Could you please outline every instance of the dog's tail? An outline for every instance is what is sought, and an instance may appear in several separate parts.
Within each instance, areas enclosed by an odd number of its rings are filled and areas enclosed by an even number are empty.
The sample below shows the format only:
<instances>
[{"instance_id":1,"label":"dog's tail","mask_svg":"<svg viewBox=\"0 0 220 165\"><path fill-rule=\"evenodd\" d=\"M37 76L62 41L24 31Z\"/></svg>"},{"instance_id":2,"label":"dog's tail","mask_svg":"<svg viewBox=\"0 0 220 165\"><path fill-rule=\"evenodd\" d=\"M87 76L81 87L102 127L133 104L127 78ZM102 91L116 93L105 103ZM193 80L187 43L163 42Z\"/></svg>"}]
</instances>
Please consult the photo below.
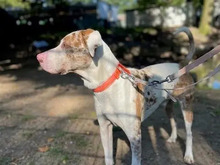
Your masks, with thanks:
<instances>
[{"instance_id":1,"label":"dog's tail","mask_svg":"<svg viewBox=\"0 0 220 165\"><path fill-rule=\"evenodd\" d=\"M185 32L188 37L189 41L189 52L186 58L183 62L184 64L188 64L192 58L195 52L195 48L194 39L192 34L190 30L188 30L190 29L186 27L182 27L178 29L172 34L176 35L182 32Z\"/></svg>"}]
</instances>

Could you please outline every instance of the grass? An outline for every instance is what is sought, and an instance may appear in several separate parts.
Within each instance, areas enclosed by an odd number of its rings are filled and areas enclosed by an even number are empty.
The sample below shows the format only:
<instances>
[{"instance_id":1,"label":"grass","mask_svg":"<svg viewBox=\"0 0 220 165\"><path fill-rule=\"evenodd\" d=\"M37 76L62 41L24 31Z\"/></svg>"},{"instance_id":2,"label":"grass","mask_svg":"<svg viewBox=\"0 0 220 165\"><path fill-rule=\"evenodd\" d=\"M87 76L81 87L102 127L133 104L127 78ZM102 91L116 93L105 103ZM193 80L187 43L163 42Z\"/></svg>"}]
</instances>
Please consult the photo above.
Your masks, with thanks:
<instances>
[{"instance_id":1,"label":"grass","mask_svg":"<svg viewBox=\"0 0 220 165\"><path fill-rule=\"evenodd\" d=\"M60 158L60 161L64 164L66 164L69 159L69 157L67 153L60 147L51 147L49 151L48 152L50 156L57 157L59 160Z\"/></svg>"},{"instance_id":2,"label":"grass","mask_svg":"<svg viewBox=\"0 0 220 165\"><path fill-rule=\"evenodd\" d=\"M68 133L66 132L65 132L61 130L57 132L57 134L53 137L55 138L59 138L63 137Z\"/></svg>"},{"instance_id":3,"label":"grass","mask_svg":"<svg viewBox=\"0 0 220 165\"><path fill-rule=\"evenodd\" d=\"M30 120L35 119L35 117L30 115L26 115L22 116L21 120L25 122Z\"/></svg>"},{"instance_id":4,"label":"grass","mask_svg":"<svg viewBox=\"0 0 220 165\"><path fill-rule=\"evenodd\" d=\"M214 113L218 116L220 116L220 109L216 109L215 111L214 109Z\"/></svg>"},{"instance_id":5,"label":"grass","mask_svg":"<svg viewBox=\"0 0 220 165\"><path fill-rule=\"evenodd\" d=\"M27 139L31 138L33 136L33 132L25 132L21 135Z\"/></svg>"},{"instance_id":6,"label":"grass","mask_svg":"<svg viewBox=\"0 0 220 165\"><path fill-rule=\"evenodd\" d=\"M62 158L62 162L65 162L69 160L69 159L68 155L62 155L61 160Z\"/></svg>"},{"instance_id":7,"label":"grass","mask_svg":"<svg viewBox=\"0 0 220 165\"><path fill-rule=\"evenodd\" d=\"M93 118L97 118L97 116L95 111L92 111L91 114L92 119Z\"/></svg>"},{"instance_id":8,"label":"grass","mask_svg":"<svg viewBox=\"0 0 220 165\"><path fill-rule=\"evenodd\" d=\"M51 147L49 151L49 154L56 156L57 156L64 153L65 152L62 148L58 147Z\"/></svg>"},{"instance_id":9,"label":"grass","mask_svg":"<svg viewBox=\"0 0 220 165\"><path fill-rule=\"evenodd\" d=\"M76 147L81 148L87 147L89 144L89 140L88 142L87 138L84 137L86 136L80 135L72 135L71 138L71 140L73 140L76 146Z\"/></svg>"},{"instance_id":10,"label":"grass","mask_svg":"<svg viewBox=\"0 0 220 165\"><path fill-rule=\"evenodd\" d=\"M28 162L27 165L35 165L35 162L31 161L33 162Z\"/></svg>"},{"instance_id":11,"label":"grass","mask_svg":"<svg viewBox=\"0 0 220 165\"><path fill-rule=\"evenodd\" d=\"M202 85L195 87L200 90L212 90L212 88L206 85Z\"/></svg>"},{"instance_id":12,"label":"grass","mask_svg":"<svg viewBox=\"0 0 220 165\"><path fill-rule=\"evenodd\" d=\"M9 157L0 157L0 165L9 165L11 163L12 159Z\"/></svg>"},{"instance_id":13,"label":"grass","mask_svg":"<svg viewBox=\"0 0 220 165\"><path fill-rule=\"evenodd\" d=\"M216 57L211 59L194 69L192 72L197 75L197 80L201 80L203 78L211 71L217 66L220 64L219 59L220 61L220 59L217 55ZM211 84L215 81L213 80L220 80L220 74L216 74L215 76L207 80L205 80L201 82L196 86L200 88L198 89L211 89L211 88L207 86Z\"/></svg>"},{"instance_id":14,"label":"grass","mask_svg":"<svg viewBox=\"0 0 220 165\"><path fill-rule=\"evenodd\" d=\"M79 118L79 114L72 114L69 118L72 120L77 119Z\"/></svg>"},{"instance_id":15,"label":"grass","mask_svg":"<svg viewBox=\"0 0 220 165\"><path fill-rule=\"evenodd\" d=\"M55 138L60 138L65 136L66 135L67 135L64 140L67 141L72 141L75 146L75 148L81 149L87 147L88 147L88 146L90 143L86 136L87 135L79 135L77 134L71 135L66 132L61 131L57 133L54 137ZM57 153L61 152L61 149L58 147L59 148L55 147L51 152ZM69 135L71 136L68 136Z\"/></svg>"}]
</instances>

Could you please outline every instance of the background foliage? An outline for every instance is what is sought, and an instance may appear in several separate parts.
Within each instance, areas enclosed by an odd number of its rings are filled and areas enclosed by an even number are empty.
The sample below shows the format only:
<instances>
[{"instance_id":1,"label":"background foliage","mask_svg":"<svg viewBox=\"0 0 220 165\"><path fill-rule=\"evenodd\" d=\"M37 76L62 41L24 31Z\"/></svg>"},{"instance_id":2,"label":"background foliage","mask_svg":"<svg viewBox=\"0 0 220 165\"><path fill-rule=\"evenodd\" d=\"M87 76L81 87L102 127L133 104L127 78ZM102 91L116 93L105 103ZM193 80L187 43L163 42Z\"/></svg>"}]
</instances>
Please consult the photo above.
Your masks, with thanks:
<instances>
[{"instance_id":1,"label":"background foliage","mask_svg":"<svg viewBox=\"0 0 220 165\"><path fill-rule=\"evenodd\" d=\"M21 8L26 8L26 9L30 7L30 3L28 1L18 0L0 0L0 7L4 8L8 7Z\"/></svg>"}]
</instances>

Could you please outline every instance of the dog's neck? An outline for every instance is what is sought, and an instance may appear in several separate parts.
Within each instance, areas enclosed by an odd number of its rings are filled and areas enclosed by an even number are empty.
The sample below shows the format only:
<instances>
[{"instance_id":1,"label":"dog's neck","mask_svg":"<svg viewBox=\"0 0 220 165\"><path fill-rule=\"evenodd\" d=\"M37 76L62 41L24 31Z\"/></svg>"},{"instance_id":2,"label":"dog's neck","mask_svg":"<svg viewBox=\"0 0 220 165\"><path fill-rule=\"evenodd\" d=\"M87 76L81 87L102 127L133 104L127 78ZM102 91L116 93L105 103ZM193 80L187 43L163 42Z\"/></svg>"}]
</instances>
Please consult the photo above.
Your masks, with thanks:
<instances>
[{"instance_id":1,"label":"dog's neck","mask_svg":"<svg viewBox=\"0 0 220 165\"><path fill-rule=\"evenodd\" d=\"M91 64L88 68L81 70L74 71L81 76L85 86L90 89L94 89L100 85L110 77L115 70L119 62L118 61L113 54L110 49L104 41L103 40L103 45L97 48L96 51L95 55Z\"/></svg>"}]
</instances>

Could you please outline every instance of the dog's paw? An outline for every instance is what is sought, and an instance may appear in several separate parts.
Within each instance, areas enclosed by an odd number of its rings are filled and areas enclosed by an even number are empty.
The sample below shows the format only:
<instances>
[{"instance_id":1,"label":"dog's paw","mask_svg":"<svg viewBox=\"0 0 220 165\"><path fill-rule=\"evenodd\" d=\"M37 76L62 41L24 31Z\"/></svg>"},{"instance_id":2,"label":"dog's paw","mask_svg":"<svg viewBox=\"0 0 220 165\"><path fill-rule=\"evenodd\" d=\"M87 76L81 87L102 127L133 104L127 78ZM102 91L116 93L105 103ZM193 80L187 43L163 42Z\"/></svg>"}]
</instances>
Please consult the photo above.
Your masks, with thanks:
<instances>
[{"instance_id":1,"label":"dog's paw","mask_svg":"<svg viewBox=\"0 0 220 165\"><path fill-rule=\"evenodd\" d=\"M192 155L185 155L184 158L184 162L188 164L193 164L194 163L194 159Z\"/></svg>"},{"instance_id":2,"label":"dog's paw","mask_svg":"<svg viewBox=\"0 0 220 165\"><path fill-rule=\"evenodd\" d=\"M176 137L174 137L170 136L167 140L168 143L175 143L176 141Z\"/></svg>"}]
</instances>

